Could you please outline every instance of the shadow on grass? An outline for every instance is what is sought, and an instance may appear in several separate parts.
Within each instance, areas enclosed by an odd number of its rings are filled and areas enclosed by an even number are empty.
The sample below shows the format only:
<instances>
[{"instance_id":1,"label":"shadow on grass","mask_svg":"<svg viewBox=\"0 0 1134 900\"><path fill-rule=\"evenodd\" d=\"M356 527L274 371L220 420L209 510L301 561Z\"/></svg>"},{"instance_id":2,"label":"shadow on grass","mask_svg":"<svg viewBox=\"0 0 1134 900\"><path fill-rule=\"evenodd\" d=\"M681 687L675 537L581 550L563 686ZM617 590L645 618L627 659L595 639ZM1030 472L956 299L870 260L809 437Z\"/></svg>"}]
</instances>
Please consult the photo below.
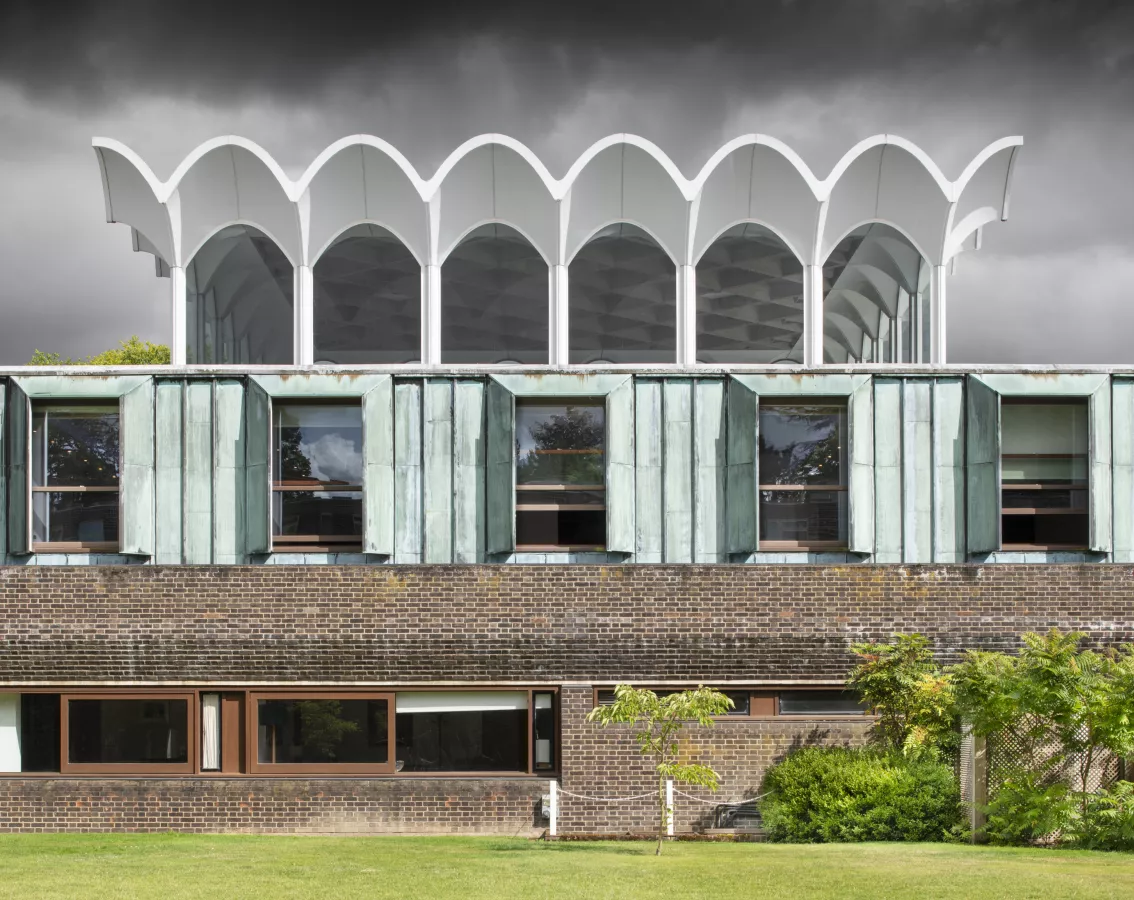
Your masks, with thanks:
<instances>
[{"instance_id":1,"label":"shadow on grass","mask_svg":"<svg viewBox=\"0 0 1134 900\"><path fill-rule=\"evenodd\" d=\"M650 841L526 841L521 843L492 843L488 845L491 852L504 853L576 853L587 852L592 854L613 855L636 855L640 856L653 855L656 847L655 843Z\"/></svg>"}]
</instances>

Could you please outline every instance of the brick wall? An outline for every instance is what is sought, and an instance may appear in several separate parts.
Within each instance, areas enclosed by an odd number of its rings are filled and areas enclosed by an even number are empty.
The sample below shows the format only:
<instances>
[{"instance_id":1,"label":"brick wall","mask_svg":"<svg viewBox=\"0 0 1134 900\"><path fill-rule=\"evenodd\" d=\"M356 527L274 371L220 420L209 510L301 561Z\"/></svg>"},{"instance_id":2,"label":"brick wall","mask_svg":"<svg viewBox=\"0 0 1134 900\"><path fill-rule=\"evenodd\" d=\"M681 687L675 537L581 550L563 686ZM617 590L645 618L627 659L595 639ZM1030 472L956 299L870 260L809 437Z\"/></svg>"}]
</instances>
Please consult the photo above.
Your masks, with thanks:
<instances>
[{"instance_id":1,"label":"brick wall","mask_svg":"<svg viewBox=\"0 0 1134 900\"><path fill-rule=\"evenodd\" d=\"M589 797L629 797L652 791L652 796L623 803L599 803L564 795L561 800L559 826L561 833L639 833L656 831L658 819L656 795L657 781L651 765L640 753L630 729L612 726L604 729L584 720L592 705L592 691L587 688L572 687L562 690L562 788ZM750 719L738 718L718 720L712 728L687 727L678 739L682 762L710 764L722 778L716 794L702 788L676 786L692 795L711 802L703 804L682 796L675 796L675 830L683 831L712 826L713 805L757 796L766 769L797 747L816 745L858 745L864 742L870 722L845 718L819 719Z\"/></svg>"},{"instance_id":2,"label":"brick wall","mask_svg":"<svg viewBox=\"0 0 1134 900\"><path fill-rule=\"evenodd\" d=\"M1087 563L1083 565L891 566L752 566L90 567L0 567L0 682L91 680L341 681L524 680L539 682L664 678L757 680L842 677L850 664L849 643L915 629L931 635L946 660L965 647L1008 648L1025 629L1082 628L1095 643L1134 641L1134 568Z\"/></svg>"},{"instance_id":3,"label":"brick wall","mask_svg":"<svg viewBox=\"0 0 1134 900\"><path fill-rule=\"evenodd\" d=\"M527 779L364 779L288 780L244 778L138 779L0 778L0 831L135 831L318 833L471 833L533 835L543 830L544 820L538 819L541 796L548 791L546 781Z\"/></svg>"}]
</instances>

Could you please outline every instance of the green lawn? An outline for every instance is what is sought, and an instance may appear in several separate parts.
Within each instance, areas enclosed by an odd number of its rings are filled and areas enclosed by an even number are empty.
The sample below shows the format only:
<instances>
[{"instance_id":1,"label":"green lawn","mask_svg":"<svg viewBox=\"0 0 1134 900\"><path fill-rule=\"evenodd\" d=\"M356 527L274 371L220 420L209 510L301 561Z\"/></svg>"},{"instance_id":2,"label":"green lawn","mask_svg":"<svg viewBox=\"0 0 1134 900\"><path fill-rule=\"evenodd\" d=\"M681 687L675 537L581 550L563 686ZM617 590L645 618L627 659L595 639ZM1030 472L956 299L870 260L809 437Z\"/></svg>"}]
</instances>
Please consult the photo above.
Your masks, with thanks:
<instances>
[{"instance_id":1,"label":"green lawn","mask_svg":"<svg viewBox=\"0 0 1134 900\"><path fill-rule=\"evenodd\" d=\"M492 838L373 838L224 836L0 835L0 898L35 898L158 898L162 900L254 898L318 900L322 898L445 898L507 900L511 898L652 898L872 898L1134 898L1134 855L990 848L929 844L791 845L679 843L667 846L658 860L650 843L548 843Z\"/></svg>"}]
</instances>

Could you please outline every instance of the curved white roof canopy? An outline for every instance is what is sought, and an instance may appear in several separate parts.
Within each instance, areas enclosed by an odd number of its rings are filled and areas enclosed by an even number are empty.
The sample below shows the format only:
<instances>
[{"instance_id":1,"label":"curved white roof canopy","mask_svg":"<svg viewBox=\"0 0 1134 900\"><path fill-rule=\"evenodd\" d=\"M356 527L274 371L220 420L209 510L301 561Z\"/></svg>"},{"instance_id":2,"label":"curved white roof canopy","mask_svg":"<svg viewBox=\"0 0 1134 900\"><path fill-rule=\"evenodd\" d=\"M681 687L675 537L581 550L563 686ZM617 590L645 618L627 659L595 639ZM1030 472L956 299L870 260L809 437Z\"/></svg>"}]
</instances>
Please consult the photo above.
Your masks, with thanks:
<instances>
[{"instance_id":1,"label":"curved white roof canopy","mask_svg":"<svg viewBox=\"0 0 1134 900\"><path fill-rule=\"evenodd\" d=\"M550 267L567 265L591 237L611 223L630 222L653 236L677 266L695 266L716 238L738 223L756 222L777 235L804 266L822 266L846 237L867 223L883 223L896 231L933 266L946 265L986 223L1007 218L1012 170L1022 137L1004 137L980 151L955 181L949 181L922 150L897 135L875 135L852 147L826 177L820 180L789 147L770 137L752 133L727 142L691 180L654 143L631 134L612 135L595 143L557 180L525 145L503 135L485 134L461 144L428 180L394 147L377 137L354 134L324 149L298 180L291 180L265 149L243 137L223 136L201 144L162 182L131 148L106 137L92 140L102 174L108 222L127 223L134 231L134 248L152 252L165 267L184 268L201 246L221 228L238 222L253 225L272 238L295 267L311 267L341 233L364 222L380 225L399 238L422 266L440 266L465 235L488 222L506 223L528 239ZM881 319L896 314L894 284L911 294L911 275L900 251L878 238L859 248L852 274L833 297L839 327L824 336L830 358L845 352L858 359L865 340L879 340Z\"/></svg>"}]
</instances>

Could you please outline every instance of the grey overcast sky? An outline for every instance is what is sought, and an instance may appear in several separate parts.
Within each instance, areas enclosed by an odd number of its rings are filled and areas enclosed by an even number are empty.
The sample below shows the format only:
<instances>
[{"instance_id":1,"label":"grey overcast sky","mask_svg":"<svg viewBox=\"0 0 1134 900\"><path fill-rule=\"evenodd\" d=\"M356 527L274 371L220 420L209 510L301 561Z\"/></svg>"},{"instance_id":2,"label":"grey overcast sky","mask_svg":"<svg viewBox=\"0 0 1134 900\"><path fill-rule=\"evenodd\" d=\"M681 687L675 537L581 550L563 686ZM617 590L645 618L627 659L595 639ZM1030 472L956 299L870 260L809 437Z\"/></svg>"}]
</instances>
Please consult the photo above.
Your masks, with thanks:
<instances>
[{"instance_id":1,"label":"grey overcast sky","mask_svg":"<svg viewBox=\"0 0 1134 900\"><path fill-rule=\"evenodd\" d=\"M21 364L38 348L76 355L102 350L131 333L167 342L167 281L154 278L151 257L131 252L128 228L106 223L92 135L115 137L135 149L163 179L203 139L233 132L258 141L294 176L327 144L346 134L369 132L395 143L426 176L464 139L483 132L505 132L530 145L558 177L591 142L611 132L633 132L654 140L691 176L724 141L749 131L770 134L792 145L821 177L859 139L884 131L919 143L952 179L990 140L1017 132L1026 138L1014 179L1010 221L987 228L982 251L964 254L948 288L951 362L1134 363L1134 3L1036 0L695 0L609 0L381 3L194 2L2 0L0 21L0 364Z\"/></svg>"}]
</instances>

